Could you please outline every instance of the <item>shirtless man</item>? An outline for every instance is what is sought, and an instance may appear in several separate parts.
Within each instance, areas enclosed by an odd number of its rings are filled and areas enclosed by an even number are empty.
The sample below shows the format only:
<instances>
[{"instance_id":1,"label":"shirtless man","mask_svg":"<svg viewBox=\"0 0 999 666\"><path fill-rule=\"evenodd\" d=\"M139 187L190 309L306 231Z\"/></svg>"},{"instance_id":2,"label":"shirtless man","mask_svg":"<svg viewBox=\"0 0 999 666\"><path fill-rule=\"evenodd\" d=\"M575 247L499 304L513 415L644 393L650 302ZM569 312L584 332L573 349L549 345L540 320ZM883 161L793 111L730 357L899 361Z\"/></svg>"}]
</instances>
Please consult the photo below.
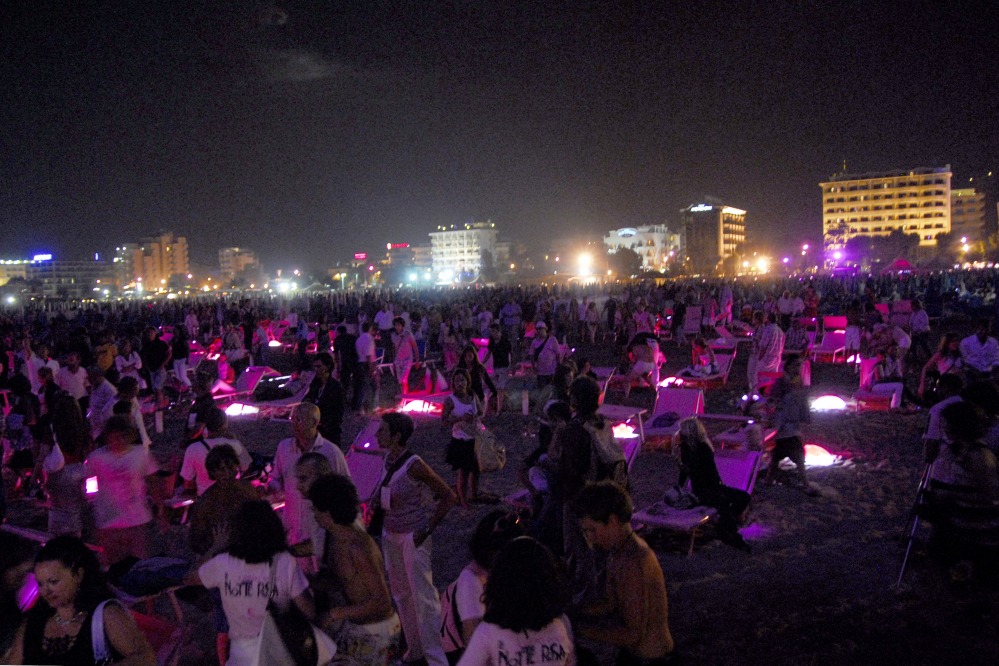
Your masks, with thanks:
<instances>
[{"instance_id":1,"label":"shirtless man","mask_svg":"<svg viewBox=\"0 0 999 666\"><path fill-rule=\"evenodd\" d=\"M359 503L356 489L350 479L335 475L327 475L315 480L308 492L317 524L327 532L321 577L325 574L332 589L339 593L343 603L332 607L319 615L320 624L337 642L340 653L349 655L365 666L384 666L401 638L401 623L393 608L388 586L385 579L383 558L374 540L355 522L359 511Z\"/></svg>"},{"instance_id":2,"label":"shirtless man","mask_svg":"<svg viewBox=\"0 0 999 666\"><path fill-rule=\"evenodd\" d=\"M674 642L668 626L668 605L663 573L656 557L645 541L634 534L630 523L633 509L629 495L615 483L606 481L585 486L574 501L577 515L581 516L582 530L590 547L608 552L606 600L582 610L584 617L574 619L580 636L621 647L616 666L659 666L670 662L674 648ZM599 624L593 621L594 615L600 618Z\"/></svg>"},{"instance_id":3,"label":"shirtless man","mask_svg":"<svg viewBox=\"0 0 999 666\"><path fill-rule=\"evenodd\" d=\"M656 362L656 357L659 350L658 341L652 333L638 333L631 342L630 349L634 362L631 371L620 380L626 399L630 394L631 386L634 381L640 386L644 383L655 390L659 382L659 366Z\"/></svg>"}]
</instances>

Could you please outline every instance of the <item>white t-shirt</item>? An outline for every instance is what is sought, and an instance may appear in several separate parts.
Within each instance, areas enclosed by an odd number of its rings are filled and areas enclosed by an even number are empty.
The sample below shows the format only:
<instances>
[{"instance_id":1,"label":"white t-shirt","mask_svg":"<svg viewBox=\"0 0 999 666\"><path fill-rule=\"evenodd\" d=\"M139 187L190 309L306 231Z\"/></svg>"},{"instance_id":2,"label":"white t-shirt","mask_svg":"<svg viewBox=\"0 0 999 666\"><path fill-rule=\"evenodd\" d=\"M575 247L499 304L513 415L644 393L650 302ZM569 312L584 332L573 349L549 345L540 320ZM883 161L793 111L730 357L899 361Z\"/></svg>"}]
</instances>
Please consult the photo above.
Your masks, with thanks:
<instances>
[{"instance_id":1,"label":"white t-shirt","mask_svg":"<svg viewBox=\"0 0 999 666\"><path fill-rule=\"evenodd\" d=\"M37 354L33 354L24 366L24 371L31 384L32 392L37 394L41 387L41 383L38 377L38 370L43 367L50 368L54 376L60 369L59 363L55 359L43 360Z\"/></svg>"},{"instance_id":2,"label":"white t-shirt","mask_svg":"<svg viewBox=\"0 0 999 666\"><path fill-rule=\"evenodd\" d=\"M364 363L374 360L375 354L375 342L373 336L368 333L361 333L356 342L355 347L359 358L359 362Z\"/></svg>"},{"instance_id":3,"label":"white t-shirt","mask_svg":"<svg viewBox=\"0 0 999 666\"><path fill-rule=\"evenodd\" d=\"M248 564L244 561L226 553L215 556L199 568L199 576L205 588L218 588L221 592L223 609L229 624L229 636L233 639L257 638L261 631L268 601L273 597L279 606L285 606L308 589L308 581L289 552L281 552L274 559L274 574L272 578L270 563ZM272 579L276 589L271 589Z\"/></svg>"},{"instance_id":4,"label":"white t-shirt","mask_svg":"<svg viewBox=\"0 0 999 666\"><path fill-rule=\"evenodd\" d=\"M485 614L486 609L482 599L484 591L485 577L480 577L472 568L471 564L463 569L459 575L455 588L455 599L459 617L462 622L469 620L481 619Z\"/></svg>"},{"instance_id":5,"label":"white t-shirt","mask_svg":"<svg viewBox=\"0 0 999 666\"><path fill-rule=\"evenodd\" d=\"M239 459L239 466L242 471L248 469L252 459L249 454L238 440L223 438L204 439L204 445L200 441L190 444L186 449L180 473L181 477L188 481L196 479L197 495L202 495L215 482L209 478L205 463L208 451L218 445L227 444L234 449Z\"/></svg>"},{"instance_id":6,"label":"white t-shirt","mask_svg":"<svg viewBox=\"0 0 999 666\"><path fill-rule=\"evenodd\" d=\"M121 456L116 455L104 446L91 453L85 464L88 477L96 476L98 481L98 494L94 505L96 522L99 529L133 527L150 522L153 517L146 499L145 478L158 471L158 465L145 446L133 446Z\"/></svg>"},{"instance_id":7,"label":"white t-shirt","mask_svg":"<svg viewBox=\"0 0 999 666\"><path fill-rule=\"evenodd\" d=\"M537 632L514 632L490 623L480 623L473 634L464 654L459 662L459 666L506 666L514 664L541 664L574 666L576 662L571 626L567 617L563 615Z\"/></svg>"},{"instance_id":8,"label":"white t-shirt","mask_svg":"<svg viewBox=\"0 0 999 666\"><path fill-rule=\"evenodd\" d=\"M75 374L67 366L59 369L55 374L55 383L62 389L69 393L74 399L79 400L87 395L88 374L82 367L78 367Z\"/></svg>"}]
</instances>

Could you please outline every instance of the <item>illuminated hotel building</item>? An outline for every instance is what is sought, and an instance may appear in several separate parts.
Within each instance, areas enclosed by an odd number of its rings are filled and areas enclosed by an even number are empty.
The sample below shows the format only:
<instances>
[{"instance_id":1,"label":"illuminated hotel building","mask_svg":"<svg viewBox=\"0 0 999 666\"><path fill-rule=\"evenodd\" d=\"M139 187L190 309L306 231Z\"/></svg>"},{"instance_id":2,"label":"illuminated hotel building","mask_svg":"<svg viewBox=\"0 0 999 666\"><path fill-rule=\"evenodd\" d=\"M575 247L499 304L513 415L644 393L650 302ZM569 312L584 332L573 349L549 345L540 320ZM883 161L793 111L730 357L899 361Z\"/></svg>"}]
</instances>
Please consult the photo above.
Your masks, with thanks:
<instances>
[{"instance_id":1,"label":"illuminated hotel building","mask_svg":"<svg viewBox=\"0 0 999 666\"><path fill-rule=\"evenodd\" d=\"M603 239L603 243L610 254L614 254L617 250L626 248L635 251L642 259L642 266L644 271L663 271L667 265L680 251L682 243L680 234L671 231L664 225L648 225L633 228L628 227L610 231Z\"/></svg>"},{"instance_id":2,"label":"illuminated hotel building","mask_svg":"<svg viewBox=\"0 0 999 666\"><path fill-rule=\"evenodd\" d=\"M986 196L984 192L979 193L973 188L951 190L951 225L953 236L959 239L966 238L968 243L985 240L986 236L985 228Z\"/></svg>"},{"instance_id":3,"label":"illuminated hotel building","mask_svg":"<svg viewBox=\"0 0 999 666\"><path fill-rule=\"evenodd\" d=\"M483 253L488 251L495 262L496 257L497 233L494 223L488 222L469 223L459 226L453 225L449 228L439 227L438 231L430 233L432 252L432 269L434 277L447 282L462 273L476 274L481 270Z\"/></svg>"},{"instance_id":4,"label":"illuminated hotel building","mask_svg":"<svg viewBox=\"0 0 999 666\"><path fill-rule=\"evenodd\" d=\"M259 269L259 264L252 249L234 247L224 248L219 250L218 254L220 269L220 276L224 279L231 280L238 274L250 269Z\"/></svg>"},{"instance_id":5,"label":"illuminated hotel building","mask_svg":"<svg viewBox=\"0 0 999 666\"><path fill-rule=\"evenodd\" d=\"M951 169L948 165L942 168L924 168L877 173L833 175L828 182L820 183L823 199L823 224L824 246L827 251L844 249L848 240L859 235L886 235L897 229L920 236L920 246L935 246L937 234L951 231Z\"/></svg>"},{"instance_id":6,"label":"illuminated hotel building","mask_svg":"<svg viewBox=\"0 0 999 666\"><path fill-rule=\"evenodd\" d=\"M685 261L690 270L696 273L715 271L722 261L734 254L738 246L746 243L745 210L723 205L712 199L707 199L705 203L694 204L682 210L684 250Z\"/></svg>"}]
</instances>

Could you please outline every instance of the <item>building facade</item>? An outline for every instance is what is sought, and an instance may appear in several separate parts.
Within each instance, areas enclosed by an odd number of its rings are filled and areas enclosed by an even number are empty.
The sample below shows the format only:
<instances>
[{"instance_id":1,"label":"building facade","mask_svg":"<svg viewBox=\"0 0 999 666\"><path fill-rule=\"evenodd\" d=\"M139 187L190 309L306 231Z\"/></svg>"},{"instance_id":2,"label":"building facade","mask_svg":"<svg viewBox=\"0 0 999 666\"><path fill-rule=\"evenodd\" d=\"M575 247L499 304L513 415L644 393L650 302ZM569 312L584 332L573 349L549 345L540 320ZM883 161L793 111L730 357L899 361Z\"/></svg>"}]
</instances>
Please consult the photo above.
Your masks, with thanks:
<instances>
[{"instance_id":1,"label":"building facade","mask_svg":"<svg viewBox=\"0 0 999 666\"><path fill-rule=\"evenodd\" d=\"M413 245L409 248L412 250L413 256L412 260L413 266L421 268L432 268L433 264L432 251L432 245L429 244L425 245Z\"/></svg>"},{"instance_id":2,"label":"building facade","mask_svg":"<svg viewBox=\"0 0 999 666\"><path fill-rule=\"evenodd\" d=\"M238 274L251 269L259 269L259 264L253 250L245 248L235 247L219 249L220 277L225 280L231 280Z\"/></svg>"},{"instance_id":3,"label":"building facade","mask_svg":"<svg viewBox=\"0 0 999 666\"><path fill-rule=\"evenodd\" d=\"M27 265L30 260L0 260L0 286L4 285L12 279L18 278L23 279L27 279Z\"/></svg>"},{"instance_id":4,"label":"building facade","mask_svg":"<svg viewBox=\"0 0 999 666\"><path fill-rule=\"evenodd\" d=\"M707 273L718 270L721 263L735 254L740 246L746 243L745 210L726 205L714 199L705 199L704 202L691 205L681 210L684 265L693 273Z\"/></svg>"},{"instance_id":5,"label":"building facade","mask_svg":"<svg viewBox=\"0 0 999 666\"><path fill-rule=\"evenodd\" d=\"M115 279L121 289L137 288L141 285L144 290L151 291L166 287L171 277L175 275L186 276L189 272L188 244L185 237L177 237L171 232L159 231L156 235L143 239L138 243L128 243L116 248L115 265Z\"/></svg>"},{"instance_id":6,"label":"building facade","mask_svg":"<svg viewBox=\"0 0 999 666\"><path fill-rule=\"evenodd\" d=\"M36 281L41 284L41 293L47 297L86 299L99 299L107 296L114 291L115 272L111 263L101 260L73 261L48 260L32 260L26 264L26 278L29 282Z\"/></svg>"},{"instance_id":7,"label":"building facade","mask_svg":"<svg viewBox=\"0 0 999 666\"><path fill-rule=\"evenodd\" d=\"M666 225L647 225L638 227L627 227L609 231L603 238L603 243L608 253L613 254L622 249L629 249L635 251L642 259L643 271L663 271L679 254L683 245L681 234L670 230Z\"/></svg>"},{"instance_id":8,"label":"building facade","mask_svg":"<svg viewBox=\"0 0 999 666\"><path fill-rule=\"evenodd\" d=\"M824 250L835 251L844 249L848 240L859 235L887 235L897 229L909 234L919 234L920 246L935 246L937 234L951 232L951 169L949 164L942 168L922 168L878 173L833 175L827 182L819 183L822 191Z\"/></svg>"},{"instance_id":9,"label":"building facade","mask_svg":"<svg viewBox=\"0 0 999 666\"><path fill-rule=\"evenodd\" d=\"M483 256L487 251L495 264L496 255L497 232L493 223L489 222L465 223L461 228L453 225L449 228L440 227L438 231L430 233L432 257L432 269L435 280L450 281L462 274L477 275L483 267Z\"/></svg>"},{"instance_id":10,"label":"building facade","mask_svg":"<svg viewBox=\"0 0 999 666\"><path fill-rule=\"evenodd\" d=\"M954 237L959 238L965 238L967 243L972 243L985 240L986 236L985 226L986 220L986 196L984 192L980 193L973 188L951 190L950 208L951 220L951 230Z\"/></svg>"}]
</instances>

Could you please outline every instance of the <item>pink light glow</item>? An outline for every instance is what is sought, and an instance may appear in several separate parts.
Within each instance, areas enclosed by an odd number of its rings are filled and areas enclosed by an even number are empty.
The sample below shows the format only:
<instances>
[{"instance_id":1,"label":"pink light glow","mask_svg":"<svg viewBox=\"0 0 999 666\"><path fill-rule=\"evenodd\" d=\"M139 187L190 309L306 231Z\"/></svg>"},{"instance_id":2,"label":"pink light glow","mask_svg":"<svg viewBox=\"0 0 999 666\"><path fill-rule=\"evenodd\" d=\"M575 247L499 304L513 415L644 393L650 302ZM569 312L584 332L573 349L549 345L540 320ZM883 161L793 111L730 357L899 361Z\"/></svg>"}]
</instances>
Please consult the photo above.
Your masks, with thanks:
<instances>
[{"instance_id":1,"label":"pink light glow","mask_svg":"<svg viewBox=\"0 0 999 666\"><path fill-rule=\"evenodd\" d=\"M667 387L672 386L677 387L682 386L684 382L682 378L676 377L667 377L660 382L658 386L661 387Z\"/></svg>"},{"instance_id":2,"label":"pink light glow","mask_svg":"<svg viewBox=\"0 0 999 666\"><path fill-rule=\"evenodd\" d=\"M622 439L626 439L635 438L639 436L633 427L625 423L615 425L612 429L615 438Z\"/></svg>"},{"instance_id":3,"label":"pink light glow","mask_svg":"<svg viewBox=\"0 0 999 666\"><path fill-rule=\"evenodd\" d=\"M258 408L253 406L240 403L232 403L225 408L225 412L228 416L255 415L259 412Z\"/></svg>"},{"instance_id":4,"label":"pink light glow","mask_svg":"<svg viewBox=\"0 0 999 666\"><path fill-rule=\"evenodd\" d=\"M442 406L437 404L417 399L410 401L399 410L404 413L411 412L416 412L426 414L440 415L442 412Z\"/></svg>"},{"instance_id":5,"label":"pink light glow","mask_svg":"<svg viewBox=\"0 0 999 666\"><path fill-rule=\"evenodd\" d=\"M811 466L821 467L834 465L839 459L839 457L829 452L822 447L814 444L805 444L805 461L806 465Z\"/></svg>"},{"instance_id":6,"label":"pink light glow","mask_svg":"<svg viewBox=\"0 0 999 666\"><path fill-rule=\"evenodd\" d=\"M97 476L86 478L85 484L86 494L94 494L98 492L98 481Z\"/></svg>"}]
</instances>

